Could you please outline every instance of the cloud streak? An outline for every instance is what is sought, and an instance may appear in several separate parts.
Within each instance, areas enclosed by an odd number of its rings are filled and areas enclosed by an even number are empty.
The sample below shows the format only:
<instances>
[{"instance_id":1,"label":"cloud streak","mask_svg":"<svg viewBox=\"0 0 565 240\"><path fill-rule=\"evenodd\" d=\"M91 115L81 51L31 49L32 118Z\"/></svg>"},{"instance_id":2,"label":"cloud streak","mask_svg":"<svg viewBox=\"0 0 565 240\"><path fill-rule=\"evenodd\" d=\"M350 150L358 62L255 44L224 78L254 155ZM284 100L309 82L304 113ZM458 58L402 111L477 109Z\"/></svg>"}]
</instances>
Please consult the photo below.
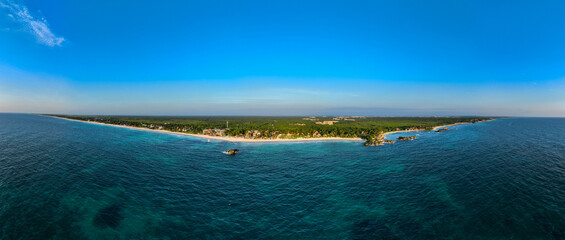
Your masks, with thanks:
<instances>
[{"instance_id":1,"label":"cloud streak","mask_svg":"<svg viewBox=\"0 0 565 240\"><path fill-rule=\"evenodd\" d=\"M56 46L60 46L66 40L62 37L58 37L49 28L45 19L37 19L29 13L29 10L24 6L13 2L8 0L0 0L0 7L8 9L10 13L7 15L15 21L24 25L28 31L32 33L38 40L42 44L52 47Z\"/></svg>"}]
</instances>

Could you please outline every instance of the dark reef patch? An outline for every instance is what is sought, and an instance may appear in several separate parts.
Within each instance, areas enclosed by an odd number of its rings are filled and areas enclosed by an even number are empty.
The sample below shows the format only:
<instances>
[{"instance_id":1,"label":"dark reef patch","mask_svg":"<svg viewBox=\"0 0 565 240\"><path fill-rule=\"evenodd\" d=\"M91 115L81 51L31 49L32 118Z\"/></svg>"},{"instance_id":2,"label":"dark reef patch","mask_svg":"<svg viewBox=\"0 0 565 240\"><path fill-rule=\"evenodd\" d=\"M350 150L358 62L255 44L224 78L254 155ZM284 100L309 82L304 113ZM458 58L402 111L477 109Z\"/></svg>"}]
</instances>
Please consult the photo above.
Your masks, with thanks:
<instances>
[{"instance_id":1,"label":"dark reef patch","mask_svg":"<svg viewBox=\"0 0 565 240\"><path fill-rule=\"evenodd\" d=\"M400 239L433 239L433 235L431 238L427 238L421 226L414 219L404 216L398 216L392 215L384 218L373 220L374 219L363 220L355 223L352 230L352 239L389 239L393 240Z\"/></svg>"},{"instance_id":2,"label":"dark reef patch","mask_svg":"<svg viewBox=\"0 0 565 240\"><path fill-rule=\"evenodd\" d=\"M390 228L382 221L376 220L365 220L358 222L353 225L352 234L352 239L360 240L365 239L387 239L395 240L400 238L394 234Z\"/></svg>"},{"instance_id":3,"label":"dark reef patch","mask_svg":"<svg viewBox=\"0 0 565 240\"><path fill-rule=\"evenodd\" d=\"M115 204L111 205L111 206L104 208L99 211L95 217L93 222L95 226L103 228L104 227L116 228L124 217L121 215L122 206Z\"/></svg>"}]
</instances>

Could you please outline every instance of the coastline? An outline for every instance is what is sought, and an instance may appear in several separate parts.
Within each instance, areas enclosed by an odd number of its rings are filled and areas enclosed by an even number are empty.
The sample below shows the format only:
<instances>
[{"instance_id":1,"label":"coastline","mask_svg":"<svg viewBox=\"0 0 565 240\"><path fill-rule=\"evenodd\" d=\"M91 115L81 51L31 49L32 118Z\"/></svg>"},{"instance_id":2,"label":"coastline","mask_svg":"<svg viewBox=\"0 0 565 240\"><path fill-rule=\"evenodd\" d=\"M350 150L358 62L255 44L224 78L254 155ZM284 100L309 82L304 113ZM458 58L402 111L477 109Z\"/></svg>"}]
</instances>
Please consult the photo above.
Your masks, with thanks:
<instances>
[{"instance_id":1,"label":"coastline","mask_svg":"<svg viewBox=\"0 0 565 240\"><path fill-rule=\"evenodd\" d=\"M432 129L433 130L438 130L440 128L445 128L457 125L464 124L474 124L472 123L474 122L462 122L458 123L450 124L447 125L437 126ZM475 122L474 123L478 123L487 122L495 120L497 118L493 118L493 119L484 120Z\"/></svg>"},{"instance_id":2,"label":"coastline","mask_svg":"<svg viewBox=\"0 0 565 240\"><path fill-rule=\"evenodd\" d=\"M95 124L100 125L117 127L126 128L136 130L148 131L155 132L185 136L191 136L205 139L209 139L225 141L232 142L304 142L327 141L349 141L360 142L365 140L359 138L347 138L331 137L309 138L283 139L249 139L227 136L224 137L220 136L210 136L206 135L176 132L169 131L135 127L120 125L103 123L91 121L86 121L66 118L54 116L46 115L40 115L42 116L51 117L71 121L87 123Z\"/></svg>"},{"instance_id":3,"label":"coastline","mask_svg":"<svg viewBox=\"0 0 565 240\"><path fill-rule=\"evenodd\" d=\"M39 114L42 116L51 117L65 120L109 126L125 128L136 130L148 131L155 132L185 136L191 136L205 139L209 139L232 142L254 142L258 143L263 142L305 142L328 141L362 142L364 140L360 138L349 138L331 137L309 138L283 139L249 139L237 137L227 136L211 136L200 134L195 134L152 129L120 125L103 123L91 121L78 120L74 119L60 117L48 115L43 115ZM434 131L440 128L444 128L462 124L471 124L471 122L461 122L452 124L433 127L430 131ZM426 131L428 130L421 130L417 129L415 130L402 130L394 131L383 133L385 139L388 134L404 132L409 132ZM478 122L485 122L495 120L490 118L490 120L480 121Z\"/></svg>"},{"instance_id":4,"label":"coastline","mask_svg":"<svg viewBox=\"0 0 565 240\"><path fill-rule=\"evenodd\" d=\"M450 124L446 125L442 125L434 127L430 130L401 130L397 131L387 132L383 134L386 139L387 134L391 134L403 132L410 132L429 131L433 131L437 130L441 128L445 128L463 124L472 124L472 122L460 122L458 123ZM478 121L474 123L486 122L496 120L494 119L488 119L490 120Z\"/></svg>"}]
</instances>

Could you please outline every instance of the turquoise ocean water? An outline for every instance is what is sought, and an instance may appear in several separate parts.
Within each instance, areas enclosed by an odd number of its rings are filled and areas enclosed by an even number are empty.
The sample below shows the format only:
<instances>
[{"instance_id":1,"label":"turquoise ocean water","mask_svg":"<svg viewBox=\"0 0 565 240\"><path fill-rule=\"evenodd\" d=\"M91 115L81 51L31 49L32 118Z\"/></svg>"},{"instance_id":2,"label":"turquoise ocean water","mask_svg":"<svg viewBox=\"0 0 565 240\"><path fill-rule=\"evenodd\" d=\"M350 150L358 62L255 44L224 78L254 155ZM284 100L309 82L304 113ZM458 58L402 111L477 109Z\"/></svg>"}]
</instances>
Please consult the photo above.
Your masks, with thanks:
<instances>
[{"instance_id":1,"label":"turquoise ocean water","mask_svg":"<svg viewBox=\"0 0 565 240\"><path fill-rule=\"evenodd\" d=\"M41 116L20 114L0 114L0 239L565 239L565 118L521 118L499 119L489 122L454 126L451 131L440 133L430 132L404 133L393 136L419 134L418 140L367 148L356 142L272 143L234 143L205 140L193 137L158 133L76 122ZM230 148L240 148L241 154L228 156L221 152Z\"/></svg>"}]
</instances>

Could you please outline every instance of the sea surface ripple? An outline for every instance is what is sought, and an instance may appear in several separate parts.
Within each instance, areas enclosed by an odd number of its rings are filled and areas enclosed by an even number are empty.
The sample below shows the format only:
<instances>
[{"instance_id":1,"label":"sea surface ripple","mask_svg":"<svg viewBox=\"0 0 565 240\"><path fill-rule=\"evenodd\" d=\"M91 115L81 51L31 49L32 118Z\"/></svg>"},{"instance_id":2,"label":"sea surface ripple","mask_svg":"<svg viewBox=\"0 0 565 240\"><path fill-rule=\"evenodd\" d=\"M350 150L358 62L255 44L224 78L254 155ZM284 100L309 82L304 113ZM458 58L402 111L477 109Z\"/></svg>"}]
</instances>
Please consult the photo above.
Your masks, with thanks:
<instances>
[{"instance_id":1,"label":"sea surface ripple","mask_svg":"<svg viewBox=\"0 0 565 240\"><path fill-rule=\"evenodd\" d=\"M419 135L416 140L368 148L353 142L275 143L236 143L204 140L199 138L97 125L28 114L0 114L0 239L565 239L565 118L511 118L451 127L452 131L399 133L388 137ZM221 152L230 148L240 148L240 154L231 157Z\"/></svg>"}]
</instances>

